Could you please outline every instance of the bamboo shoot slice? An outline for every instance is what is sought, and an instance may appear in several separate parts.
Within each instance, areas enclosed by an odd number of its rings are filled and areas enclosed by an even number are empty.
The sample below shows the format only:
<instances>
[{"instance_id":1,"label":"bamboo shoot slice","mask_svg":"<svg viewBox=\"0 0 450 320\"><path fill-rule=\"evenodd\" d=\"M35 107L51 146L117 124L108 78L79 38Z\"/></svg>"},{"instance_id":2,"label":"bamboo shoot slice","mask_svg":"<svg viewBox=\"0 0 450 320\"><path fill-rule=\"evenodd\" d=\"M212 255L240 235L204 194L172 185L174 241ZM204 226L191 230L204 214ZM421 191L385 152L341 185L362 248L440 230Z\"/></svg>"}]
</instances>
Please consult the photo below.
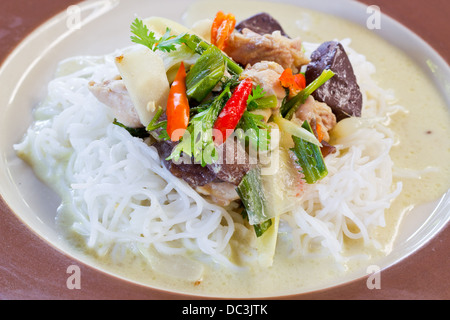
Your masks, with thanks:
<instances>
[{"instance_id":1,"label":"bamboo shoot slice","mask_svg":"<svg viewBox=\"0 0 450 320\"><path fill-rule=\"evenodd\" d=\"M159 55L147 48L127 52L116 58L116 64L135 107L141 122L145 127L149 124L159 107L166 108L170 88L166 73L166 70L163 61Z\"/></svg>"}]
</instances>

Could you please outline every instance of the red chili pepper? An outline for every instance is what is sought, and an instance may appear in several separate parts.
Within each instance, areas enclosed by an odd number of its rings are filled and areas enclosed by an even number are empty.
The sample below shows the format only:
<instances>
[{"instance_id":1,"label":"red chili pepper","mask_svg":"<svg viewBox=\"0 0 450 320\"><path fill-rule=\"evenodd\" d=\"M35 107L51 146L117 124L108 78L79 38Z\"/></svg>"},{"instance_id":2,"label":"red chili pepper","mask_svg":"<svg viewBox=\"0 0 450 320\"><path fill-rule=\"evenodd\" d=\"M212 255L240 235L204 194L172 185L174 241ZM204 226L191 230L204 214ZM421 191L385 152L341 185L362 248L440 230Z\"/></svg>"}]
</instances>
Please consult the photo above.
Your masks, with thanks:
<instances>
[{"instance_id":1,"label":"red chili pepper","mask_svg":"<svg viewBox=\"0 0 450 320\"><path fill-rule=\"evenodd\" d=\"M243 115L246 109L247 105L247 101L252 91L253 84L251 78L246 78L240 83L233 93L230 99L228 100L215 122L213 129L218 130L221 134L221 139L217 139L217 136L215 140L216 145L221 145L219 144L224 143L229 136L233 132Z\"/></svg>"},{"instance_id":2,"label":"red chili pepper","mask_svg":"<svg viewBox=\"0 0 450 320\"><path fill-rule=\"evenodd\" d=\"M167 119L167 132L172 141L178 141L183 135L189 123L189 112L190 114L189 104L186 92L186 85L185 83L186 73L183 61L180 66L175 79L171 86L169 93L166 111Z\"/></svg>"},{"instance_id":3,"label":"red chili pepper","mask_svg":"<svg viewBox=\"0 0 450 320\"><path fill-rule=\"evenodd\" d=\"M224 50L226 46L229 36L233 31L235 27L236 21L235 16L230 13L225 15L221 10L216 15L212 25L211 32L211 41L213 45L217 46L220 50Z\"/></svg>"}]
</instances>

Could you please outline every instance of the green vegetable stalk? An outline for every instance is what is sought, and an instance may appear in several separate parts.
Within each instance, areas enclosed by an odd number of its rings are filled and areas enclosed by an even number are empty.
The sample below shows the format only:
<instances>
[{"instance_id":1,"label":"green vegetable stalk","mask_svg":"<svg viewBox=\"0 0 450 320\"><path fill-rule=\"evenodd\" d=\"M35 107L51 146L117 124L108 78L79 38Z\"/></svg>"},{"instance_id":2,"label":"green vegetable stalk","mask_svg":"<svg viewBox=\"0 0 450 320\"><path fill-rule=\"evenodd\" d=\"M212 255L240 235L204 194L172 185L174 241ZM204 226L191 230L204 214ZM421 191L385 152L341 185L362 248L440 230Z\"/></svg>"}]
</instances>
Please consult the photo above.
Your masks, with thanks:
<instances>
[{"instance_id":1,"label":"green vegetable stalk","mask_svg":"<svg viewBox=\"0 0 450 320\"><path fill-rule=\"evenodd\" d=\"M187 75L186 80L186 92L189 98L200 102L208 95L224 76L225 68L225 63L221 52L216 46L212 46L203 52L203 53L190 70Z\"/></svg>"},{"instance_id":2,"label":"green vegetable stalk","mask_svg":"<svg viewBox=\"0 0 450 320\"><path fill-rule=\"evenodd\" d=\"M271 218L269 215L269 205L266 198L261 178L261 170L258 166L252 169L244 176L236 190L245 208L243 216L248 219L250 224L253 225L257 236L261 236L272 224Z\"/></svg>"},{"instance_id":3,"label":"green vegetable stalk","mask_svg":"<svg viewBox=\"0 0 450 320\"><path fill-rule=\"evenodd\" d=\"M201 55L202 53L211 47L213 47L213 45L209 44L198 37L199 36L189 34L185 34L182 38L183 43L185 44L195 52ZM236 75L240 75L243 71L242 67L241 67L227 56L223 54L224 59L226 63L227 68L230 72L232 74Z\"/></svg>"},{"instance_id":4,"label":"green vegetable stalk","mask_svg":"<svg viewBox=\"0 0 450 320\"><path fill-rule=\"evenodd\" d=\"M325 177L328 173L327 167L326 167L323 156L319 147L312 143L304 140L295 136L291 136L294 142L294 148L290 149L294 152L298 160L298 164L301 166L304 176L305 180L308 184L312 184ZM310 125L307 121L304 121L302 127L312 133L312 129Z\"/></svg>"},{"instance_id":5,"label":"green vegetable stalk","mask_svg":"<svg viewBox=\"0 0 450 320\"><path fill-rule=\"evenodd\" d=\"M334 76L334 72L330 70L324 70L321 75L295 96L286 102L281 106L281 115L288 120L292 119L294 114L301 105L304 104L307 99L310 95L327 81Z\"/></svg>"}]
</instances>

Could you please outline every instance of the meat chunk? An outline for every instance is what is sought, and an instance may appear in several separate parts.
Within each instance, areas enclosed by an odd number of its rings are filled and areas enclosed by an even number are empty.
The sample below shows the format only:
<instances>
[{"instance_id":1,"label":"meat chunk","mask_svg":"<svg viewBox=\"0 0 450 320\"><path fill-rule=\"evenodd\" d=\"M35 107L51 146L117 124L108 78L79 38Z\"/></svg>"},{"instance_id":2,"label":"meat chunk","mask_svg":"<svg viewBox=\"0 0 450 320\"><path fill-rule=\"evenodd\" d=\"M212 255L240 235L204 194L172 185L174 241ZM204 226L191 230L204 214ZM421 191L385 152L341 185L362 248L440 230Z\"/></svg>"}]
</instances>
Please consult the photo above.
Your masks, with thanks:
<instances>
[{"instance_id":1,"label":"meat chunk","mask_svg":"<svg viewBox=\"0 0 450 320\"><path fill-rule=\"evenodd\" d=\"M291 68L294 72L298 72L302 66L308 64L309 60L304 54L302 47L302 43L300 38L290 39L281 35L280 31L276 31L271 34L261 35L245 27L241 32L233 32L229 37L225 51L233 60L245 66L249 64L252 65L262 61L271 61L276 62L281 65L284 69Z\"/></svg>"},{"instance_id":2,"label":"meat chunk","mask_svg":"<svg viewBox=\"0 0 450 320\"><path fill-rule=\"evenodd\" d=\"M213 164L207 166L210 170L216 174L217 179L224 182L228 182L237 186L241 181L245 174L252 168L251 159L245 150L239 142L234 141L234 139L228 139L225 143L215 148L219 154L219 159Z\"/></svg>"},{"instance_id":3,"label":"meat chunk","mask_svg":"<svg viewBox=\"0 0 450 320\"><path fill-rule=\"evenodd\" d=\"M252 166L249 156L243 148L240 143L231 141L217 147L219 158L216 163L208 165L204 167L200 164L194 163L192 159L188 159L185 163L181 160L176 163L170 160L165 160L171 153L178 142L166 141L161 141L153 144L167 169L175 176L187 182L190 186L195 187L204 186L212 182L226 182L234 185L238 185L245 174L249 171Z\"/></svg>"},{"instance_id":4,"label":"meat chunk","mask_svg":"<svg viewBox=\"0 0 450 320\"><path fill-rule=\"evenodd\" d=\"M320 102L316 101L312 96L309 96L305 103L295 112L295 117L302 121L308 121L310 124L313 119L317 124L319 124L322 129L323 136L323 140L328 142L330 137L328 133L336 124L336 117L333 113L331 108L327 104Z\"/></svg>"},{"instance_id":5,"label":"meat chunk","mask_svg":"<svg viewBox=\"0 0 450 320\"><path fill-rule=\"evenodd\" d=\"M89 89L99 101L112 108L114 115L119 122L129 127L135 128L142 127L140 120L123 80L119 76L113 79L104 81L103 83L96 83L92 81L89 84Z\"/></svg>"},{"instance_id":6,"label":"meat chunk","mask_svg":"<svg viewBox=\"0 0 450 320\"><path fill-rule=\"evenodd\" d=\"M326 103L334 112L338 121L351 116L361 116L362 102L362 95L350 61L342 45L339 42L333 41L323 43L311 56L311 62L308 66L305 75L307 84L309 84L317 78L321 74L323 70L328 69L332 70L336 75L328 81L314 92L313 95L316 100Z\"/></svg>"},{"instance_id":7,"label":"meat chunk","mask_svg":"<svg viewBox=\"0 0 450 320\"><path fill-rule=\"evenodd\" d=\"M267 34L271 34L275 31L280 31L281 35L288 37L279 23L279 22L267 13L263 12L258 14L257 14L246 19L240 22L235 28L236 30L241 31L245 28L249 29L261 35Z\"/></svg>"},{"instance_id":8,"label":"meat chunk","mask_svg":"<svg viewBox=\"0 0 450 320\"><path fill-rule=\"evenodd\" d=\"M175 176L185 181L193 187L199 186L203 186L211 182L216 179L215 173L210 170L206 167L202 167L201 165L192 163L175 163L169 160L164 160L169 157L173 149L177 144L177 142L165 141L160 141L162 142L157 142L153 145L157 150L166 168Z\"/></svg>"},{"instance_id":9,"label":"meat chunk","mask_svg":"<svg viewBox=\"0 0 450 320\"><path fill-rule=\"evenodd\" d=\"M262 89L266 92L266 95L275 95L278 100L278 107L280 107L283 100L286 94L285 89L281 85L279 79L284 70L282 66L275 62L269 61L263 61L257 63L253 65L248 65L245 69L240 76L241 79L248 78L252 79L254 85L260 85Z\"/></svg>"}]
</instances>

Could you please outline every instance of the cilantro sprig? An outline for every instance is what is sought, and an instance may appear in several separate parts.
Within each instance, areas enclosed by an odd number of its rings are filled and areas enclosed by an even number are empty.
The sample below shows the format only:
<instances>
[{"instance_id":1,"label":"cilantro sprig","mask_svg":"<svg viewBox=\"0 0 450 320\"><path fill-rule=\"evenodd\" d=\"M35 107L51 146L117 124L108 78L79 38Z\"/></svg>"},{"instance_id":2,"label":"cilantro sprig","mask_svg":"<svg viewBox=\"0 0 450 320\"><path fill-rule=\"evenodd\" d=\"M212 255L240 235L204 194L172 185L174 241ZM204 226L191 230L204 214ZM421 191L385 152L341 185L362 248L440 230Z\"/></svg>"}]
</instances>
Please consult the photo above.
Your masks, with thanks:
<instances>
[{"instance_id":1,"label":"cilantro sprig","mask_svg":"<svg viewBox=\"0 0 450 320\"><path fill-rule=\"evenodd\" d=\"M169 28L167 28L165 34L160 38L156 38L154 31L149 31L148 27L144 24L142 20L136 18L131 26L131 32L135 35L131 37L132 42L143 45L154 51L158 50L168 52L176 50L176 45L184 44L184 39L185 33L176 36L170 35L171 32Z\"/></svg>"},{"instance_id":2,"label":"cilantro sprig","mask_svg":"<svg viewBox=\"0 0 450 320\"><path fill-rule=\"evenodd\" d=\"M258 84L257 86L253 88L252 92L249 96L247 103L248 104L249 104L253 101L264 97L266 93L265 92L262 87Z\"/></svg>"}]
</instances>

